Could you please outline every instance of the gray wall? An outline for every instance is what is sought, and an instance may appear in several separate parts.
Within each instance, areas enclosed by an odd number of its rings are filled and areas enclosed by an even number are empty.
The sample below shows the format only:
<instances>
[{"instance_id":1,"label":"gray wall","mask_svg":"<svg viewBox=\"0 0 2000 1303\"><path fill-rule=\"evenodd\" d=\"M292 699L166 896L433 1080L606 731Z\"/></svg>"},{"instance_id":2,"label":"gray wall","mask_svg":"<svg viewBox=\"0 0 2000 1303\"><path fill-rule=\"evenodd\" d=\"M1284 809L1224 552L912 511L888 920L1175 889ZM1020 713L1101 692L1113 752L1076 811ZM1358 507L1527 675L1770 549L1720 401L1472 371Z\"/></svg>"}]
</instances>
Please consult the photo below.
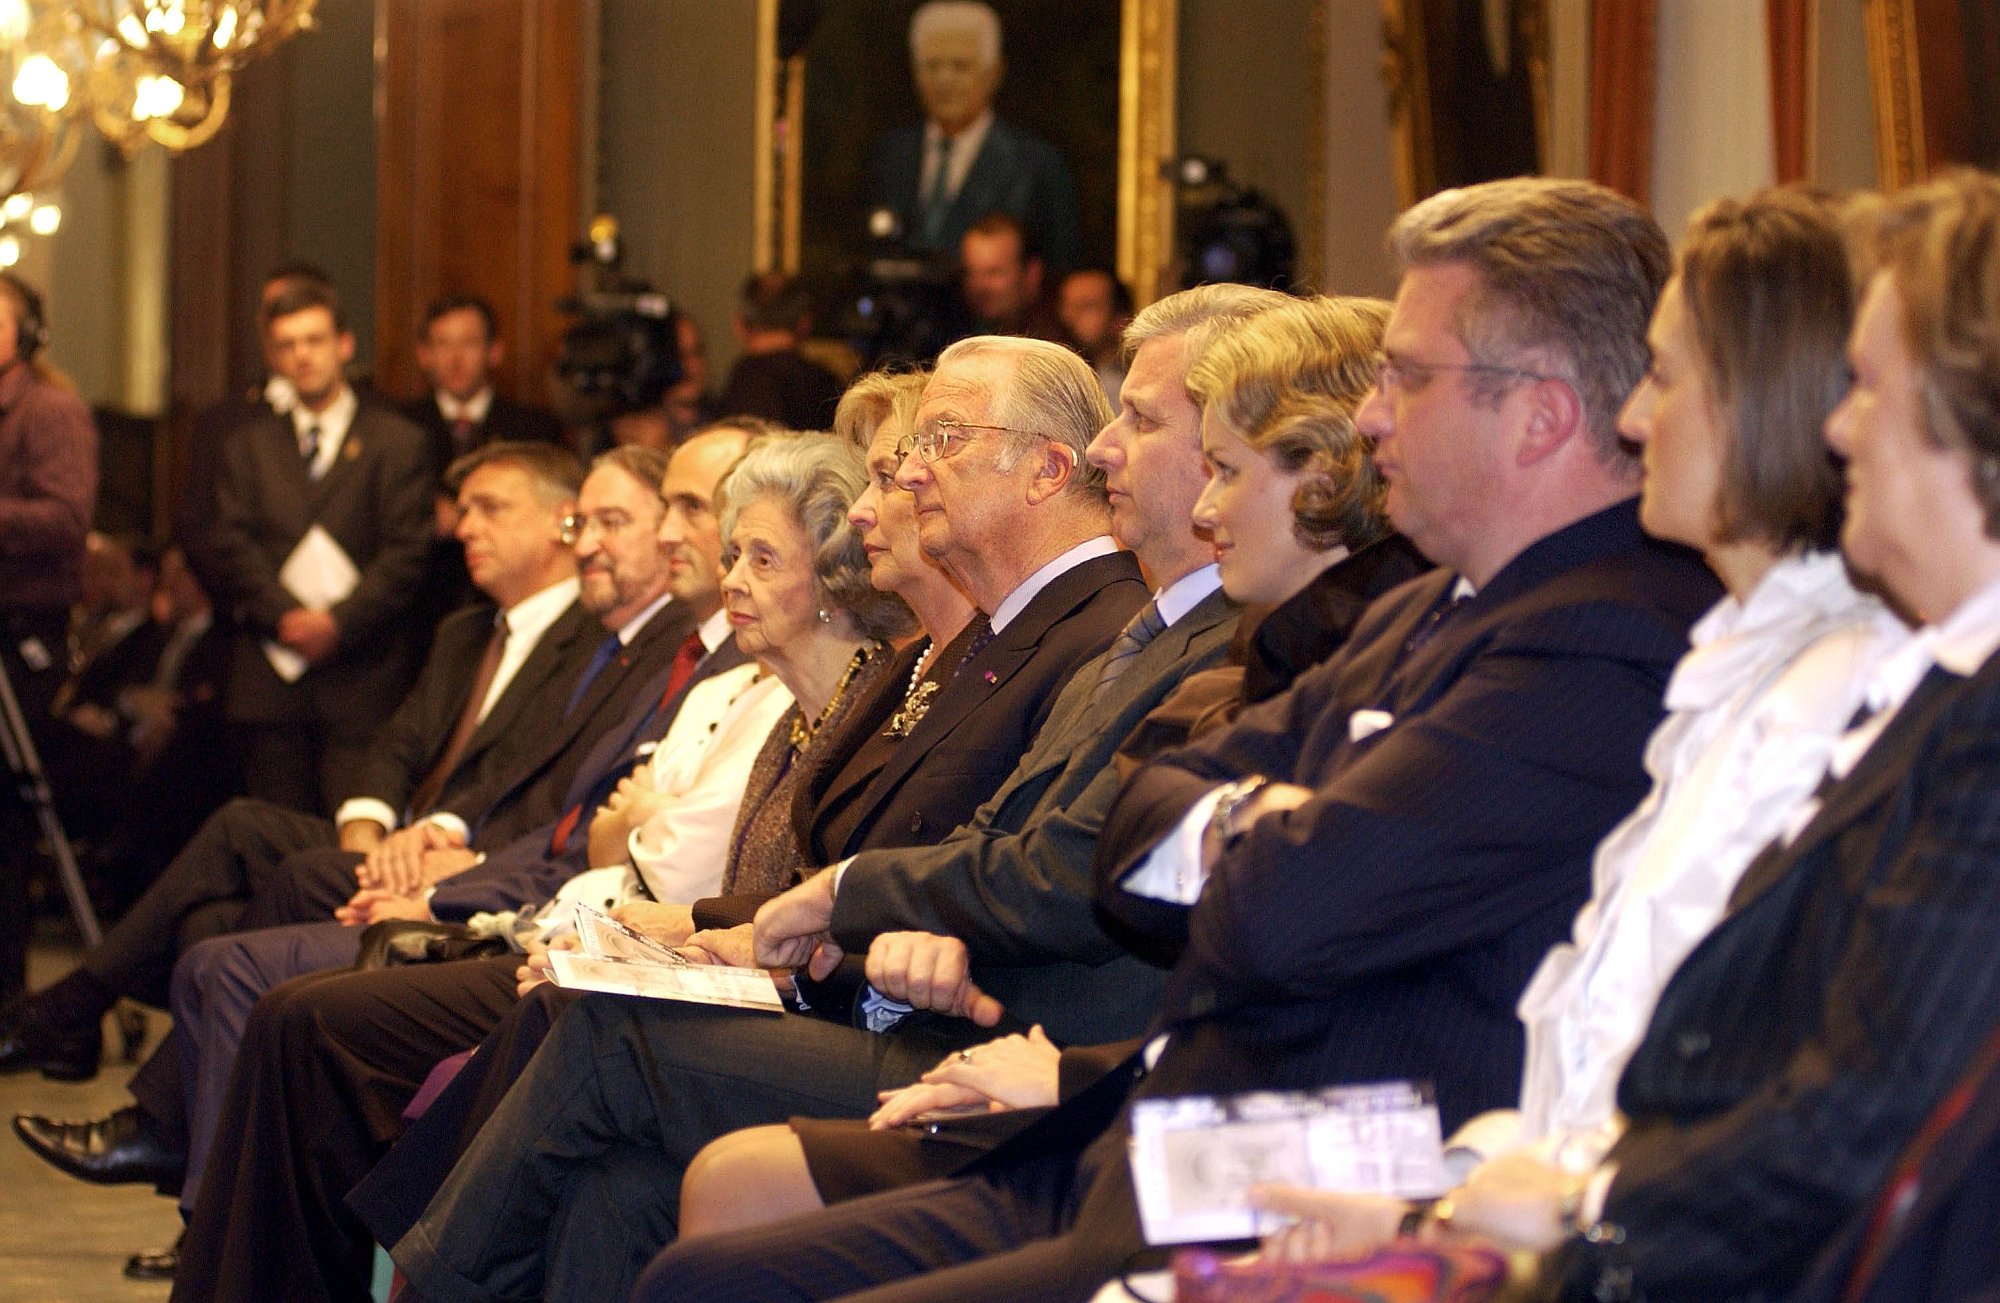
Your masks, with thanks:
<instances>
[{"instance_id":1,"label":"gray wall","mask_svg":"<svg viewBox=\"0 0 2000 1303\"><path fill-rule=\"evenodd\" d=\"M751 237L756 5L747 0L601 0L602 30L597 207L618 217L624 238L626 274L650 280L692 314L707 336L713 384L717 388L736 349L729 328L737 288L752 263Z\"/></svg>"}]
</instances>

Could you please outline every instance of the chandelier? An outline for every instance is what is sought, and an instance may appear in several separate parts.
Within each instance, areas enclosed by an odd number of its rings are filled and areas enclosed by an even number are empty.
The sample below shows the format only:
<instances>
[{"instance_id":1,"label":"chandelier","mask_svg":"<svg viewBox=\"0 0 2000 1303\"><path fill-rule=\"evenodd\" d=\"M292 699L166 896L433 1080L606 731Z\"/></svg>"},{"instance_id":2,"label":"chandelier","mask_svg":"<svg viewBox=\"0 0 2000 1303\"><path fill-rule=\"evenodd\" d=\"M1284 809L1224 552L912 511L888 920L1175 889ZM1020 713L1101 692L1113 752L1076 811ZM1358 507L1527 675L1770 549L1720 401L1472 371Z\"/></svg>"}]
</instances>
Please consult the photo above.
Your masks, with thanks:
<instances>
[{"instance_id":1,"label":"chandelier","mask_svg":"<svg viewBox=\"0 0 2000 1303\"><path fill-rule=\"evenodd\" d=\"M227 119L233 73L311 25L316 0L0 0L0 152L0 200L53 185L75 154L79 122L87 120L128 155L149 141L176 153L210 140Z\"/></svg>"}]
</instances>

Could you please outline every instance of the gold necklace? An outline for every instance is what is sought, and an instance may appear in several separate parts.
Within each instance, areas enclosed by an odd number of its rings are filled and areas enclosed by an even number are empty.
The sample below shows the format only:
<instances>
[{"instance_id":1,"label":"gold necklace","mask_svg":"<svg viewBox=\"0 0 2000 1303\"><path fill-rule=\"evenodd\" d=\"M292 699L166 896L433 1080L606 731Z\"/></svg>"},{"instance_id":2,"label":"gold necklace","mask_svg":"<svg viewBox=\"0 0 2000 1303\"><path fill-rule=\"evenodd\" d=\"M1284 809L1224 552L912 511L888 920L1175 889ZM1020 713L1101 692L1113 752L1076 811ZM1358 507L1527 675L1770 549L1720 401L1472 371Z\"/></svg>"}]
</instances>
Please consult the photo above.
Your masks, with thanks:
<instances>
[{"instance_id":1,"label":"gold necklace","mask_svg":"<svg viewBox=\"0 0 2000 1303\"><path fill-rule=\"evenodd\" d=\"M881 644L871 639L860 646L850 660L827 703L814 721L809 726L801 714L793 720L790 738L794 751L802 751L837 707L854 676Z\"/></svg>"}]
</instances>

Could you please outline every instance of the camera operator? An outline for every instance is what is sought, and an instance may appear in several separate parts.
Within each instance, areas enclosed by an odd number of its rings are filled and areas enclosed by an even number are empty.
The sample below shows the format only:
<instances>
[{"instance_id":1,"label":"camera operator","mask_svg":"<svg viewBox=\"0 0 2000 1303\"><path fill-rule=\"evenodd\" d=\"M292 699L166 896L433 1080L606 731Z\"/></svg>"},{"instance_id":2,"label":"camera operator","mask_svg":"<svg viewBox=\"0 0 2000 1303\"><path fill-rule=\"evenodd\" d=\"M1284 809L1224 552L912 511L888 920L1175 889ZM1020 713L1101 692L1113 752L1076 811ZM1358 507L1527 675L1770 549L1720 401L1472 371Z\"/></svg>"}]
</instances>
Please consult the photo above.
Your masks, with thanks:
<instances>
[{"instance_id":1,"label":"camera operator","mask_svg":"<svg viewBox=\"0 0 2000 1303\"><path fill-rule=\"evenodd\" d=\"M46 339L41 296L12 274L0 274L0 657L26 720L43 721L66 674L66 636L70 607L81 597L81 571L97 486L97 435L89 412L66 379L36 358ZM35 837L26 831L21 803L5 798L10 826L4 856L0 856L0 1000L23 989L30 914L27 888Z\"/></svg>"}]
</instances>

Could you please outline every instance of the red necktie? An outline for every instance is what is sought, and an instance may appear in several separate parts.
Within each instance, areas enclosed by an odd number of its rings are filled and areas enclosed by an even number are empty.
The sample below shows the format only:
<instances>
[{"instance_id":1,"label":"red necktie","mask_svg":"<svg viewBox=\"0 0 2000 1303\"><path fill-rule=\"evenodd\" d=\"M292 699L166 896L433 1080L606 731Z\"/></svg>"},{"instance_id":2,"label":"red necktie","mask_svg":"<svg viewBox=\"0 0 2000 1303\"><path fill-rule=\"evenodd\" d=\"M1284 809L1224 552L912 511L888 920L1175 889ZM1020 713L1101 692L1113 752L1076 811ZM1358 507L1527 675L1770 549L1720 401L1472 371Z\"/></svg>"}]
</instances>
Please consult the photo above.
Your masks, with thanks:
<instances>
[{"instance_id":1,"label":"red necktie","mask_svg":"<svg viewBox=\"0 0 2000 1303\"><path fill-rule=\"evenodd\" d=\"M649 724L682 689L691 677L706 650L697 633L688 637L677 651L665 690L646 719ZM579 802L564 812L552 833L549 849L550 857L562 855L582 816L584 806Z\"/></svg>"}]
</instances>

